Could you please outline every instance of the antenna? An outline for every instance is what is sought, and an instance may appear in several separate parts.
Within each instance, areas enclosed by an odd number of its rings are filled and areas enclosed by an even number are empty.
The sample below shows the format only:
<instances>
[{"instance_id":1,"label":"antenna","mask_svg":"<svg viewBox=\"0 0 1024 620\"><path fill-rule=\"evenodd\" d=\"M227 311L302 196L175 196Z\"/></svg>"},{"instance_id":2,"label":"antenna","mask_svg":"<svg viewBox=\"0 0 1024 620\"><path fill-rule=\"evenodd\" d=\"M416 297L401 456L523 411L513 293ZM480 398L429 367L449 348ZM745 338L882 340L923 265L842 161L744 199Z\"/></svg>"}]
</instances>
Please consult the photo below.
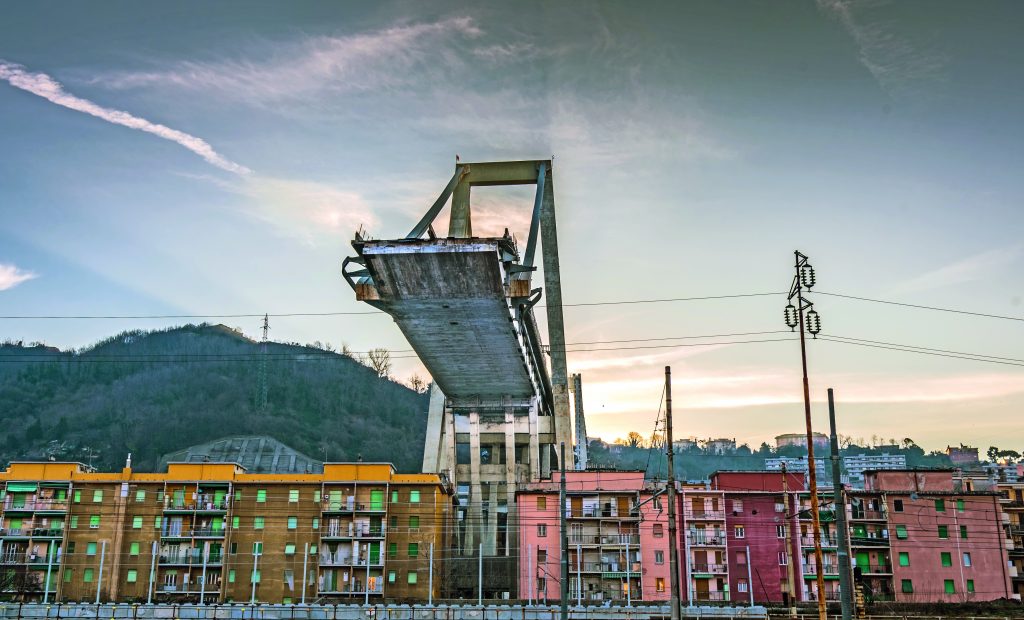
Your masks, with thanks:
<instances>
[{"instance_id":1,"label":"antenna","mask_svg":"<svg viewBox=\"0 0 1024 620\"><path fill-rule=\"evenodd\" d=\"M269 324L269 317L266 313L263 320L262 330L261 351L258 377L257 408L261 411L266 411L267 407L268 397L267 366L267 352Z\"/></svg>"}]
</instances>

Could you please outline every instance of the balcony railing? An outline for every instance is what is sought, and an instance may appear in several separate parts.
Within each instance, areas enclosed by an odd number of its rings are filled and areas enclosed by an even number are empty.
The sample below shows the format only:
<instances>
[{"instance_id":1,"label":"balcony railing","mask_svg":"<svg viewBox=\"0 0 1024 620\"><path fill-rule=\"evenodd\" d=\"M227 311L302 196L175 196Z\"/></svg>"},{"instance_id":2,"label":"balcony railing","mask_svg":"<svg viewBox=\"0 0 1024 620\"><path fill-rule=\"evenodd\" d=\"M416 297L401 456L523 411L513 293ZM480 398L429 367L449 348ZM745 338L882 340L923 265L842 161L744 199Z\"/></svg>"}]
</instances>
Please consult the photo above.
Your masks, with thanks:
<instances>
[{"instance_id":1,"label":"balcony railing","mask_svg":"<svg viewBox=\"0 0 1024 620\"><path fill-rule=\"evenodd\" d=\"M697 601L728 601L728 592L720 591L698 592L695 593L694 598Z\"/></svg>"},{"instance_id":2,"label":"balcony railing","mask_svg":"<svg viewBox=\"0 0 1024 620\"><path fill-rule=\"evenodd\" d=\"M367 589L361 587L353 587L335 590L319 588L319 593L325 595L344 595L348 594L357 595L363 595L367 594ZM368 594L383 594L383 585L378 585L368 590Z\"/></svg>"},{"instance_id":3,"label":"balcony railing","mask_svg":"<svg viewBox=\"0 0 1024 620\"><path fill-rule=\"evenodd\" d=\"M863 574L892 574L892 566L887 564L870 564L868 565L857 565L860 567Z\"/></svg>"},{"instance_id":4,"label":"balcony railing","mask_svg":"<svg viewBox=\"0 0 1024 620\"><path fill-rule=\"evenodd\" d=\"M837 546L837 539L829 536L821 536L821 545L825 547L833 547ZM815 544L813 536L801 536L801 546L808 547L813 547Z\"/></svg>"},{"instance_id":5,"label":"balcony railing","mask_svg":"<svg viewBox=\"0 0 1024 620\"><path fill-rule=\"evenodd\" d=\"M688 507L685 511L685 516L687 519L700 520L725 520L725 510L709 510L695 511Z\"/></svg>"},{"instance_id":6,"label":"balcony railing","mask_svg":"<svg viewBox=\"0 0 1024 620\"><path fill-rule=\"evenodd\" d=\"M824 575L838 575L838 565L834 564L824 564L822 568ZM815 562L813 562L803 564L803 573L806 575L815 575L817 574Z\"/></svg>"},{"instance_id":7,"label":"balcony railing","mask_svg":"<svg viewBox=\"0 0 1024 620\"><path fill-rule=\"evenodd\" d=\"M204 561L202 554L183 553L178 554L161 554L159 558L160 564L179 564L202 565ZM223 554L219 553L212 553L207 556L206 561L207 565L214 564L220 564L223 559Z\"/></svg>"},{"instance_id":8,"label":"balcony railing","mask_svg":"<svg viewBox=\"0 0 1024 620\"><path fill-rule=\"evenodd\" d=\"M856 520L884 520L886 517L885 512L881 510L862 509L860 510L853 510L851 513L851 519Z\"/></svg>"},{"instance_id":9,"label":"balcony railing","mask_svg":"<svg viewBox=\"0 0 1024 620\"><path fill-rule=\"evenodd\" d=\"M723 573L727 572L727 566L723 564L710 564L703 563L699 564L691 564L691 572L696 573Z\"/></svg>"},{"instance_id":10,"label":"balcony railing","mask_svg":"<svg viewBox=\"0 0 1024 620\"><path fill-rule=\"evenodd\" d=\"M193 511L222 512L228 510L229 505L229 501L225 498L218 502L211 499L204 499L195 502L191 501L186 502L172 500L165 503L164 508L165 511Z\"/></svg>"},{"instance_id":11,"label":"balcony railing","mask_svg":"<svg viewBox=\"0 0 1024 620\"><path fill-rule=\"evenodd\" d=\"M210 528L190 529L170 527L161 529L161 536L167 538L179 538L206 537L219 538L225 536L226 529L214 529Z\"/></svg>"},{"instance_id":12,"label":"balcony railing","mask_svg":"<svg viewBox=\"0 0 1024 620\"><path fill-rule=\"evenodd\" d=\"M623 534L619 534L617 535L601 535L601 544L608 545L639 545L639 535Z\"/></svg>"},{"instance_id":13,"label":"balcony railing","mask_svg":"<svg viewBox=\"0 0 1024 620\"><path fill-rule=\"evenodd\" d=\"M871 533L863 535L851 535L851 546L887 546L890 544L888 536L876 533Z\"/></svg>"},{"instance_id":14,"label":"balcony railing","mask_svg":"<svg viewBox=\"0 0 1024 620\"><path fill-rule=\"evenodd\" d=\"M702 537L693 537L691 532L690 545L695 547L716 546L725 546L725 536L723 535L719 537L712 536Z\"/></svg>"},{"instance_id":15,"label":"balcony railing","mask_svg":"<svg viewBox=\"0 0 1024 620\"><path fill-rule=\"evenodd\" d=\"M14 501L9 495L4 504L4 511L68 511L68 501L45 500L25 501Z\"/></svg>"},{"instance_id":16,"label":"balcony railing","mask_svg":"<svg viewBox=\"0 0 1024 620\"><path fill-rule=\"evenodd\" d=\"M601 544L601 536L594 534L571 534L569 537L569 543L573 545L596 545Z\"/></svg>"}]
</instances>

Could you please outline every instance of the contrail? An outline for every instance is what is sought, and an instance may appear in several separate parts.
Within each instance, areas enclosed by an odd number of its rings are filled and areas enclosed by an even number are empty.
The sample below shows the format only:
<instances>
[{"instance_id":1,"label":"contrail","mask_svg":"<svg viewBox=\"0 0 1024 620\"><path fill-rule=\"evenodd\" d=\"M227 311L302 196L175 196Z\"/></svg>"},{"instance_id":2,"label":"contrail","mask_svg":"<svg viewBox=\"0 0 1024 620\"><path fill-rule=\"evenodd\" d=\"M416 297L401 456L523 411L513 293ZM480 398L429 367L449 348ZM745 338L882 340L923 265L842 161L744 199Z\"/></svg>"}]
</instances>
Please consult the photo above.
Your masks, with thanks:
<instances>
[{"instance_id":1,"label":"contrail","mask_svg":"<svg viewBox=\"0 0 1024 620\"><path fill-rule=\"evenodd\" d=\"M214 166L239 175L249 175L252 171L246 167L226 159L212 148L205 140L160 124L154 123L125 112L104 107L85 99L67 93L61 84L44 73L29 73L23 66L0 59L0 79L5 80L15 87L32 93L60 106L92 115L112 123L143 131L177 143L195 153Z\"/></svg>"}]
</instances>

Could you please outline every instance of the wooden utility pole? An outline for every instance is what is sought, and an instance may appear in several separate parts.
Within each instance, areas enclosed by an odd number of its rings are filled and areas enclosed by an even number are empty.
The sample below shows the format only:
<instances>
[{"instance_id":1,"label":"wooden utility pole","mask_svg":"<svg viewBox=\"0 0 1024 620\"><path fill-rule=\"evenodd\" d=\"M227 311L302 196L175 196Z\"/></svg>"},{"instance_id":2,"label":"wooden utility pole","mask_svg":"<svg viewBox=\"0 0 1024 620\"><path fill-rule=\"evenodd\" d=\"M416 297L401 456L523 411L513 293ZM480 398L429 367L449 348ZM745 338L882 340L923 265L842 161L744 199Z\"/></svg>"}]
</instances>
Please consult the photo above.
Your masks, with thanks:
<instances>
[{"instance_id":1,"label":"wooden utility pole","mask_svg":"<svg viewBox=\"0 0 1024 620\"><path fill-rule=\"evenodd\" d=\"M561 620L568 620L569 576L568 551L568 537L566 519L566 496L567 496L565 454L565 443L561 442L560 447L559 463L561 472L559 494L559 514L561 547L560 570L560 602Z\"/></svg>"},{"instance_id":2,"label":"wooden utility pole","mask_svg":"<svg viewBox=\"0 0 1024 620\"><path fill-rule=\"evenodd\" d=\"M671 387L671 366L665 366L666 423L666 434L667 466L668 470L667 479L668 523L671 590L671 620L680 620L680 577L678 561L678 547L676 513L676 498L674 462Z\"/></svg>"}]
</instances>

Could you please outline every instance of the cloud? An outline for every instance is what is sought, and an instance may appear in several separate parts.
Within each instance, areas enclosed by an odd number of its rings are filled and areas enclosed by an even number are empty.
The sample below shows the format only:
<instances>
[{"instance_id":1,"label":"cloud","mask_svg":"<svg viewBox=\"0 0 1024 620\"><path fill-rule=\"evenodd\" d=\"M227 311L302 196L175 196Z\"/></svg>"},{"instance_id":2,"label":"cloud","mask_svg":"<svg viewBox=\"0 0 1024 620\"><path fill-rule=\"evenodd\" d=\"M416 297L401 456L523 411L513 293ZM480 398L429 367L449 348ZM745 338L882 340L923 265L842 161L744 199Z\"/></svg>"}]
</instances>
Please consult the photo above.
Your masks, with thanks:
<instances>
[{"instance_id":1,"label":"cloud","mask_svg":"<svg viewBox=\"0 0 1024 620\"><path fill-rule=\"evenodd\" d=\"M66 92L61 84L44 73L29 73L23 66L11 63L0 59L0 79L5 80L15 87L36 95L58 105L94 116L111 123L142 131L179 144L218 168L240 175L247 175L251 173L249 169L225 158L214 150L209 143L197 137L135 116L126 112L104 107Z\"/></svg>"},{"instance_id":2,"label":"cloud","mask_svg":"<svg viewBox=\"0 0 1024 620\"><path fill-rule=\"evenodd\" d=\"M897 286L900 290L916 292L961 284L978 280L991 276L992 272L1013 264L1021 257L1024 246L1018 244L1011 246L994 249L971 256L934 270L930 271Z\"/></svg>"},{"instance_id":3,"label":"cloud","mask_svg":"<svg viewBox=\"0 0 1024 620\"><path fill-rule=\"evenodd\" d=\"M275 56L265 61L233 60L210 62L183 62L168 71L119 73L96 80L100 84L116 88L162 85L207 92L216 91L224 96L256 103L298 99L324 92L376 91L404 86L417 78L428 78L436 66L456 61L452 55L441 53L439 48L453 44L457 37L469 40L483 34L470 17L456 17L440 21L396 26L376 31L339 37L314 37L297 44L278 48Z\"/></svg>"},{"instance_id":4,"label":"cloud","mask_svg":"<svg viewBox=\"0 0 1024 620\"><path fill-rule=\"evenodd\" d=\"M886 3L874 2L857 2L853 0L816 0L819 8L839 21L853 38L859 49L858 61L867 69L882 88L891 95L901 95L914 89L916 85L942 79L948 60L947 56L907 37L895 33L889 25L880 21L870 22L858 15L864 9L883 7Z\"/></svg>"},{"instance_id":5,"label":"cloud","mask_svg":"<svg viewBox=\"0 0 1024 620\"><path fill-rule=\"evenodd\" d=\"M39 277L36 273L19 269L16 265L0 263L0 291L7 290L12 288L24 282Z\"/></svg>"}]
</instances>

